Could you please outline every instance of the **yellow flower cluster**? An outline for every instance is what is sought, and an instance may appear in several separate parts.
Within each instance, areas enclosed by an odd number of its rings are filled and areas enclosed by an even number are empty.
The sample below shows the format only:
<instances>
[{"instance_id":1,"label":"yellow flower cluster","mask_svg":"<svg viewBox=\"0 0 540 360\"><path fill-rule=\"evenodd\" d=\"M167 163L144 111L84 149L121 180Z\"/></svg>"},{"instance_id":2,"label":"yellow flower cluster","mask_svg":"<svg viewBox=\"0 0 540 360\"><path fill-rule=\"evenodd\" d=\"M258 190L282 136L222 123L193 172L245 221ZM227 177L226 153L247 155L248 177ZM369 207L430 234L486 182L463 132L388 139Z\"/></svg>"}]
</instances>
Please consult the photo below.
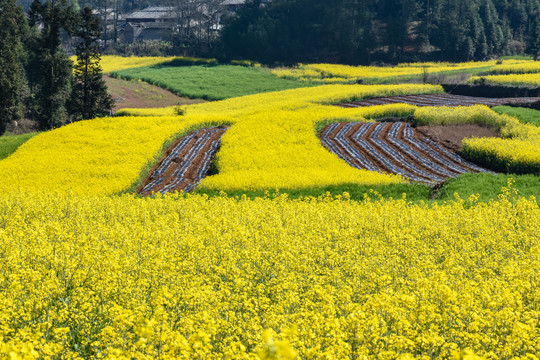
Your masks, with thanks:
<instances>
[{"instance_id":1,"label":"yellow flower cluster","mask_svg":"<svg viewBox=\"0 0 540 360\"><path fill-rule=\"evenodd\" d=\"M469 123L486 126L490 126L498 130L503 138L471 138L463 140L463 154L468 158L487 167L503 172L522 173L540 173L540 128L530 124L523 124L513 117L506 115L499 115L487 107L479 105L480 106L450 108L446 107L429 107L416 109L415 118L419 124L431 124L444 125Z\"/></svg>"},{"instance_id":2,"label":"yellow flower cluster","mask_svg":"<svg viewBox=\"0 0 540 360\"><path fill-rule=\"evenodd\" d=\"M385 108L343 109L328 104L376 96L437 92L443 91L439 86L422 85L367 86L362 85L329 85L313 88L305 88L255 95L184 107L184 116L173 116L174 108L166 109L167 115L158 117L132 116L98 119L76 123L39 135L25 144L12 156L0 162L0 176L5 180L0 185L0 191L5 192L21 189L45 189L97 194L114 194L127 189L136 181L146 165L157 157L164 143L195 126L233 124L222 139L222 146L217 158L220 174L205 179L200 186L211 189L253 189L298 188L348 183L367 184L384 184L405 182L401 177L355 169L323 147L315 131L316 124L326 121L347 120L364 121L384 114L411 113L411 107L407 105L393 105ZM156 115L159 111L152 109L148 113Z\"/></svg>"},{"instance_id":3,"label":"yellow flower cluster","mask_svg":"<svg viewBox=\"0 0 540 360\"><path fill-rule=\"evenodd\" d=\"M494 66L488 73L495 74L517 74L540 73L540 61L528 61L528 62L513 64L506 63L499 65Z\"/></svg>"},{"instance_id":4,"label":"yellow flower cluster","mask_svg":"<svg viewBox=\"0 0 540 360\"><path fill-rule=\"evenodd\" d=\"M102 55L100 63L104 73L123 70L125 69L155 65L173 60L175 57L125 57L109 55ZM72 56L71 59L72 61L76 61L76 56Z\"/></svg>"},{"instance_id":5,"label":"yellow flower cluster","mask_svg":"<svg viewBox=\"0 0 540 360\"><path fill-rule=\"evenodd\" d=\"M540 86L540 73L534 73L532 74L519 74L499 75L479 76L471 77L469 80L470 83L474 83L480 81L484 81L488 84L516 85L521 85Z\"/></svg>"},{"instance_id":6,"label":"yellow flower cluster","mask_svg":"<svg viewBox=\"0 0 540 360\"><path fill-rule=\"evenodd\" d=\"M453 64L449 63L413 63L403 64L393 67L389 66L385 67L367 66L353 66L334 64L300 64L294 68L279 68L272 71L274 75L278 77L303 81L331 83L347 83L359 79L370 80L375 79L380 80L384 78L391 78L399 76L414 76L421 75L425 72L432 73L437 73L461 70L484 68L496 68L497 61L487 61L485 62L473 62ZM536 63L529 60L507 60L504 66L528 66Z\"/></svg>"},{"instance_id":7,"label":"yellow flower cluster","mask_svg":"<svg viewBox=\"0 0 540 360\"><path fill-rule=\"evenodd\" d=\"M227 122L223 117L194 116L189 120L184 120L177 117L129 117L105 118L79 122L51 131L40 134L21 146L12 156L0 162L0 173L3 180L0 191L4 193L10 191L47 189L51 190L72 191L76 193L114 194L125 190L139 178L142 169L159 154L163 144L189 129L207 124L220 125Z\"/></svg>"},{"instance_id":8,"label":"yellow flower cluster","mask_svg":"<svg viewBox=\"0 0 540 360\"><path fill-rule=\"evenodd\" d=\"M256 200L173 195L153 199L130 196L111 197L49 193L18 193L0 197L0 286L0 357L12 359L269 359L477 359L472 352L489 359L530 358L540 357L540 277L539 258L540 211L535 199L514 198L509 188L497 201L477 205L474 198L437 205L414 205L403 200L353 202L346 196L291 201L284 196Z\"/></svg>"},{"instance_id":9,"label":"yellow flower cluster","mask_svg":"<svg viewBox=\"0 0 540 360\"><path fill-rule=\"evenodd\" d=\"M157 65L173 61L177 61L189 63L212 63L217 61L214 59L210 59L186 57L151 57L147 56L139 57L125 57L109 55L102 55L100 64L104 73L107 73L129 69L133 68ZM76 56L72 56L71 59L74 63L76 60Z\"/></svg>"}]
</instances>

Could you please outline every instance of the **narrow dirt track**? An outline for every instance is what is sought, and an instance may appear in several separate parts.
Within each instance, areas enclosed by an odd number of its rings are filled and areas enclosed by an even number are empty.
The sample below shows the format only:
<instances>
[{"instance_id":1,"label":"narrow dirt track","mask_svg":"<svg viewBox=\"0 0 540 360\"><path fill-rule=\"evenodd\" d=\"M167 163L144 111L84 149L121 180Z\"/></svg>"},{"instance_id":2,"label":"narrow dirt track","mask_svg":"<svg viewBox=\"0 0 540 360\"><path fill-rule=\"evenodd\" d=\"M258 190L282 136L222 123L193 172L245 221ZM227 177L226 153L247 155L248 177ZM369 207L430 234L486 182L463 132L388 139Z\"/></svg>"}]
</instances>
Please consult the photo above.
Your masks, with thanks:
<instances>
[{"instance_id":1,"label":"narrow dirt track","mask_svg":"<svg viewBox=\"0 0 540 360\"><path fill-rule=\"evenodd\" d=\"M211 166L212 161L218 149L222 137L228 128L220 125L220 127L207 128L193 132L175 141L166 152L165 156L152 170L139 189L138 194L145 196L153 195L151 193L162 193L178 191L191 192L203 178L207 176Z\"/></svg>"},{"instance_id":2,"label":"narrow dirt track","mask_svg":"<svg viewBox=\"0 0 540 360\"><path fill-rule=\"evenodd\" d=\"M491 98L475 97L447 94L427 94L423 95L412 95L372 98L361 101L345 103L336 105L337 106L346 108L357 107L363 107L379 105L395 104L400 103L418 106L446 106L450 107L480 105L485 105L490 107L509 104L524 104L538 102L540 98L536 97L508 98Z\"/></svg>"},{"instance_id":3,"label":"narrow dirt track","mask_svg":"<svg viewBox=\"0 0 540 360\"><path fill-rule=\"evenodd\" d=\"M455 177L467 172L491 172L467 161L459 156L456 152L429 138L414 129L407 123L402 122L388 123L334 123L324 128L321 133L321 141L325 147L356 168L402 175L412 181L433 185L443 182L447 179Z\"/></svg>"}]
</instances>

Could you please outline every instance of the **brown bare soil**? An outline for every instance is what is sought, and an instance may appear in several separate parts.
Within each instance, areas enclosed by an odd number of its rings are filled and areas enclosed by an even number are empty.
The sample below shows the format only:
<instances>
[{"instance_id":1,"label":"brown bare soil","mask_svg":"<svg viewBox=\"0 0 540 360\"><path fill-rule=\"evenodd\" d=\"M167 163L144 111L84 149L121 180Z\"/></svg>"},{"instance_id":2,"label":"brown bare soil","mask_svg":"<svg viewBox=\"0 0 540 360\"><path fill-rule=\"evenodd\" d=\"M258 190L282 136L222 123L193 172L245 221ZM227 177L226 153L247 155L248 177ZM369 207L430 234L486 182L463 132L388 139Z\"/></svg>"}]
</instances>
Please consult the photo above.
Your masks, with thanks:
<instances>
[{"instance_id":1,"label":"brown bare soil","mask_svg":"<svg viewBox=\"0 0 540 360\"><path fill-rule=\"evenodd\" d=\"M495 137L499 137L499 133L493 128L470 124L464 124L462 125L429 126L422 126L417 128L416 130L425 136L432 139L437 142L442 144L451 150L458 152L462 147L461 143L464 138L477 137L475 138Z\"/></svg>"},{"instance_id":2,"label":"brown bare soil","mask_svg":"<svg viewBox=\"0 0 540 360\"><path fill-rule=\"evenodd\" d=\"M162 193L178 191L190 192L202 179L208 175L212 161L217 151L221 138L228 128L224 126L210 128L202 129L188 134L176 140L166 151L165 155L154 167L137 192L139 194L145 196L153 195L152 193Z\"/></svg>"},{"instance_id":3,"label":"brown bare soil","mask_svg":"<svg viewBox=\"0 0 540 360\"><path fill-rule=\"evenodd\" d=\"M114 112L122 108L152 108L165 107L179 105L187 105L206 102L200 99L191 99L178 96L169 91L142 81L130 81L104 76L106 82L110 93L115 101Z\"/></svg>"},{"instance_id":4,"label":"brown bare soil","mask_svg":"<svg viewBox=\"0 0 540 360\"><path fill-rule=\"evenodd\" d=\"M425 94L423 95L409 95L373 98L360 101L338 104L336 106L347 108L354 107L364 107L378 105L393 104L400 103L409 104L417 106L447 106L451 107L462 106L483 105L490 106L528 104L538 102L540 98L536 97L506 98L494 98L476 97L448 94Z\"/></svg>"},{"instance_id":5,"label":"brown bare soil","mask_svg":"<svg viewBox=\"0 0 540 360\"><path fill-rule=\"evenodd\" d=\"M444 129L425 127L424 132L412 128L409 124L402 122L387 123L341 123L330 125L321 131L321 136L324 146L354 167L387 173L399 174L413 181L434 185L442 182L451 177L455 177L466 172L477 172L485 170L459 157L457 153L456 144L461 144L461 139L475 135L489 136L493 134L490 129L473 126L460 126L450 131L446 137Z\"/></svg>"}]
</instances>

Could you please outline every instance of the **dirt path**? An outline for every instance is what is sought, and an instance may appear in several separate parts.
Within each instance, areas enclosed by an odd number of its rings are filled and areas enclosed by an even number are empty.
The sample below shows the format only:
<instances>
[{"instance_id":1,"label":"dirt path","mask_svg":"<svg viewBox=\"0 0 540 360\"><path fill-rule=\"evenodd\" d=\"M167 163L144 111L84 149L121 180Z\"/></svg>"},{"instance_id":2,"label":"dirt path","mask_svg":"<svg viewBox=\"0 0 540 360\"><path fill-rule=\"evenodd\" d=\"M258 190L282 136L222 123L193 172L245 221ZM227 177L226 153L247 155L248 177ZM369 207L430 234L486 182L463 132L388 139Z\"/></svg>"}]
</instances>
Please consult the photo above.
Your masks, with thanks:
<instances>
[{"instance_id":1,"label":"dirt path","mask_svg":"<svg viewBox=\"0 0 540 360\"><path fill-rule=\"evenodd\" d=\"M162 193L178 191L191 192L203 178L207 176L211 166L212 161L218 149L221 138L228 128L221 126L211 128L203 129L193 132L175 141L168 149L165 156L152 170L139 189L138 194L147 196L157 192Z\"/></svg>"},{"instance_id":2,"label":"dirt path","mask_svg":"<svg viewBox=\"0 0 540 360\"><path fill-rule=\"evenodd\" d=\"M407 123L402 122L386 123L372 122L374 123L334 123L324 128L321 133L321 141L325 147L356 168L402 175L412 181L433 185L444 182L448 178L456 177L467 172L490 172L461 158L456 152L455 146L446 146L445 142L440 139L431 138L430 133L437 134L440 129L418 131L414 129ZM458 135L471 136L464 133L470 130L468 126L463 128L460 133L456 128L452 136L448 136L450 143L457 141ZM486 135L492 135L489 131ZM478 135L480 130L476 129Z\"/></svg>"},{"instance_id":3,"label":"dirt path","mask_svg":"<svg viewBox=\"0 0 540 360\"><path fill-rule=\"evenodd\" d=\"M104 76L106 82L110 93L115 101L114 112L122 108L152 108L165 107L179 105L186 105L206 102L205 100L180 97L173 93L159 87L140 81L130 81Z\"/></svg>"},{"instance_id":4,"label":"dirt path","mask_svg":"<svg viewBox=\"0 0 540 360\"><path fill-rule=\"evenodd\" d=\"M387 97L372 98L361 101L338 104L337 106L346 108L355 107L362 107L400 103L402 103L419 106L449 106L449 107L478 105L494 106L510 104L524 104L538 102L540 98L534 97L512 98L491 98L475 97L447 94L427 94L423 95L410 95Z\"/></svg>"}]
</instances>

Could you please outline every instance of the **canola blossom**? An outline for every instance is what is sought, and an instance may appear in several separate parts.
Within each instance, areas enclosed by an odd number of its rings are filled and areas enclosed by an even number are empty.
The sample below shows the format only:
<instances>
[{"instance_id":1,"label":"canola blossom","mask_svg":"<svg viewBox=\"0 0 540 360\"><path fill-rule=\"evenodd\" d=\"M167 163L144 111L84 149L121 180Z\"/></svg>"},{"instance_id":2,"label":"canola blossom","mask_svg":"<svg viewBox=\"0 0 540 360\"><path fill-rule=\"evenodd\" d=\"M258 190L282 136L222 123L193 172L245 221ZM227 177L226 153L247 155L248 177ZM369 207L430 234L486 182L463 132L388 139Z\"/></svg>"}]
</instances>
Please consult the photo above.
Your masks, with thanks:
<instances>
[{"instance_id":1,"label":"canola blossom","mask_svg":"<svg viewBox=\"0 0 540 360\"><path fill-rule=\"evenodd\" d=\"M442 73L462 70L483 69L489 70L498 68L497 61L493 61L461 63L457 64L441 62L443 63L411 63L394 66L379 67L375 66L354 66L335 64L299 64L293 68L278 68L272 70L273 74L278 77L310 82L335 83L349 83L359 79L370 81L380 81L386 78L391 79L398 77L408 78L425 74ZM504 66L529 66L536 63L531 60L505 60Z\"/></svg>"},{"instance_id":2,"label":"canola blossom","mask_svg":"<svg viewBox=\"0 0 540 360\"><path fill-rule=\"evenodd\" d=\"M44 189L66 191L82 194L115 194L126 189L137 180L143 168L157 156L165 143L174 139L178 134L193 128L207 125L221 125L227 123L227 119L222 117L195 116L186 121L171 117L125 117L96 119L74 123L52 131L42 133L21 146L14 154L0 162L0 173L4 180L1 192Z\"/></svg>"},{"instance_id":3,"label":"canola blossom","mask_svg":"<svg viewBox=\"0 0 540 360\"><path fill-rule=\"evenodd\" d=\"M521 123L518 119L507 115L500 115L483 105L453 108L445 107L432 107L418 108L415 113L415 120L422 125L432 124L439 125L474 124L493 127L498 130L502 138L474 138L464 139L462 153L469 159L481 165L497 171L522 174L540 172L540 128L534 125Z\"/></svg>"},{"instance_id":4,"label":"canola blossom","mask_svg":"<svg viewBox=\"0 0 540 360\"><path fill-rule=\"evenodd\" d=\"M167 62L171 61L175 58L173 57L125 57L110 55L102 55L101 58L100 64L104 73L108 73L114 71L118 71L126 69L139 67L156 65ZM72 55L71 60L75 62L77 57Z\"/></svg>"},{"instance_id":5,"label":"canola blossom","mask_svg":"<svg viewBox=\"0 0 540 360\"><path fill-rule=\"evenodd\" d=\"M500 75L478 76L471 77L469 80L470 83L474 83L479 81L483 81L488 84L510 85L523 86L540 86L540 73L536 72L531 74L516 74Z\"/></svg>"},{"instance_id":6,"label":"canola blossom","mask_svg":"<svg viewBox=\"0 0 540 360\"><path fill-rule=\"evenodd\" d=\"M513 64L506 63L494 66L488 73L495 75L512 74L523 74L540 73L540 61L528 61L528 62Z\"/></svg>"},{"instance_id":7,"label":"canola blossom","mask_svg":"<svg viewBox=\"0 0 540 360\"><path fill-rule=\"evenodd\" d=\"M473 352L488 359L533 358L540 355L540 304L536 290L540 287L539 248L540 210L535 200L515 197L509 187L492 203L475 203L474 197L439 205L414 205L405 200L353 202L345 196L291 201L285 196L253 200L219 197L171 195L156 198L112 197L35 192L0 196L0 239L2 246L0 281L0 354L9 359L63 358L68 359L411 359L449 358L454 354Z\"/></svg>"},{"instance_id":8,"label":"canola blossom","mask_svg":"<svg viewBox=\"0 0 540 360\"><path fill-rule=\"evenodd\" d=\"M394 117L414 116L420 124L441 124L472 123L495 127L501 133L502 139L467 139L464 143L464 151L468 158L487 168L502 172L536 173L540 163L540 135L537 127L520 123L517 119L496 113L484 106L450 108L440 107L419 108L406 104L398 104L359 108L339 108L332 104L380 96L442 92L441 87L428 85L327 85L316 87L253 95L216 102L154 110L124 110L123 115L165 115L161 116L129 116L88 121L75 124L39 135L24 145L12 156L0 162L0 173L7 181L0 185L0 190L7 192L22 189L47 189L96 194L114 194L129 189L159 157L163 145L192 129L206 126L232 125L223 138L215 160L219 174L202 179L199 188L213 190L240 190L295 189L345 184L380 185L407 182L402 177L379 172L355 169L335 155L325 149L317 135L317 130L330 123L347 121L366 122L389 116Z\"/></svg>"},{"instance_id":9,"label":"canola blossom","mask_svg":"<svg viewBox=\"0 0 540 360\"><path fill-rule=\"evenodd\" d=\"M142 56L140 57L136 56L126 57L111 55L103 55L101 58L100 64L104 73L108 73L118 71L134 68L158 65L174 61L179 62L183 62L187 64L198 63L206 64L216 62L215 59L196 58L188 57L160 57ZM71 59L74 63L76 60L76 56L72 56Z\"/></svg>"},{"instance_id":10,"label":"canola blossom","mask_svg":"<svg viewBox=\"0 0 540 360\"><path fill-rule=\"evenodd\" d=\"M80 122L41 134L27 142L8 158L0 162L0 175L5 180L0 186L1 192L44 189L94 194L115 194L129 189L148 165L158 159L163 145L191 129L207 126L232 125L223 138L221 148L216 157L220 174L202 180L201 186L212 190L296 188L348 183L369 184L403 183L407 180L397 176L354 169L340 159L323 148L314 128L318 122L336 119L349 119L353 121L365 121L363 114L374 116L374 109L342 109L328 104L380 95L439 92L441 87L428 85L366 86L329 85L316 88L305 88L265 94L261 94L184 107L184 116L130 117L106 118ZM401 106L391 106L388 111L398 111Z\"/></svg>"}]
</instances>

